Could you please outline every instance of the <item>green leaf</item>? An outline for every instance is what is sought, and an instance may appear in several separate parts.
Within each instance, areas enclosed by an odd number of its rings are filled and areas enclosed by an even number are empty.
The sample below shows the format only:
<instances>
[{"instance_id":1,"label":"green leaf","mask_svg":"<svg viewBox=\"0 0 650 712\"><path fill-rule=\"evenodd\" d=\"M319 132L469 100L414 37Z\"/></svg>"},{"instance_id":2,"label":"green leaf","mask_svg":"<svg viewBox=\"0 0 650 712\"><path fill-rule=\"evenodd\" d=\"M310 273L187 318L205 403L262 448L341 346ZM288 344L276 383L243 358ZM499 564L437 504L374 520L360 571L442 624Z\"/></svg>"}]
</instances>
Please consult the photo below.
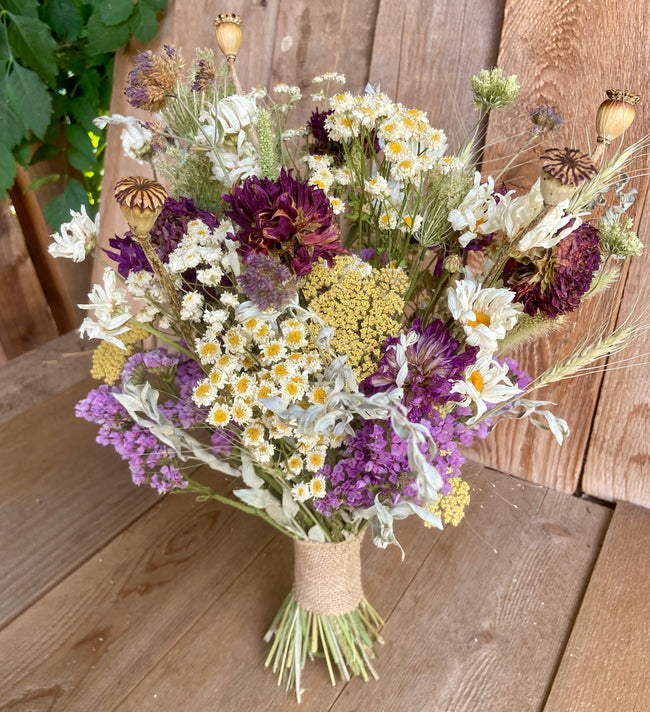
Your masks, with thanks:
<instances>
[{"instance_id":1,"label":"green leaf","mask_svg":"<svg viewBox=\"0 0 650 712\"><path fill-rule=\"evenodd\" d=\"M47 160L51 160L57 156L61 151L60 147L50 143L45 143L38 147L30 159L29 164L33 165L41 161Z\"/></svg>"},{"instance_id":2,"label":"green leaf","mask_svg":"<svg viewBox=\"0 0 650 712\"><path fill-rule=\"evenodd\" d=\"M139 2L143 2L151 7L156 11L160 11L164 10L167 4L167 0L139 0Z\"/></svg>"},{"instance_id":3,"label":"green leaf","mask_svg":"<svg viewBox=\"0 0 650 712\"><path fill-rule=\"evenodd\" d=\"M11 13L18 15L29 16L34 18L38 18L38 7L39 5L38 0L3 0L2 5L2 9L4 9Z\"/></svg>"},{"instance_id":4,"label":"green leaf","mask_svg":"<svg viewBox=\"0 0 650 712\"><path fill-rule=\"evenodd\" d=\"M12 149L12 153L16 161L24 167L27 168L32 150L32 141L27 137L25 137L20 144L19 144Z\"/></svg>"},{"instance_id":5,"label":"green leaf","mask_svg":"<svg viewBox=\"0 0 650 712\"><path fill-rule=\"evenodd\" d=\"M40 77L53 86L58 70L54 55L56 44L50 33L50 27L36 18L7 13L11 21L8 27L8 38L14 54L24 64L35 71Z\"/></svg>"},{"instance_id":6,"label":"green leaf","mask_svg":"<svg viewBox=\"0 0 650 712\"><path fill-rule=\"evenodd\" d=\"M150 6L141 1L137 5L133 16L130 22L130 30L137 40L145 43L150 41L156 34L158 24L155 10Z\"/></svg>"},{"instance_id":7,"label":"green leaf","mask_svg":"<svg viewBox=\"0 0 650 712\"><path fill-rule=\"evenodd\" d=\"M80 95L70 100L69 107L69 112L80 125L87 131L98 131L92 122L97 114L94 104L84 95Z\"/></svg>"},{"instance_id":8,"label":"green leaf","mask_svg":"<svg viewBox=\"0 0 650 712\"><path fill-rule=\"evenodd\" d=\"M79 211L81 205L85 205L87 209L91 208L86 191L80 182L74 179L69 179L63 192L48 202L44 207L43 212L46 219L52 228L58 230L61 224L70 220L70 210Z\"/></svg>"},{"instance_id":9,"label":"green leaf","mask_svg":"<svg viewBox=\"0 0 650 712\"><path fill-rule=\"evenodd\" d=\"M96 158L93 156L91 157L74 149L70 149L67 154L67 159L70 165L80 172L83 173L96 171L99 167Z\"/></svg>"},{"instance_id":10,"label":"green leaf","mask_svg":"<svg viewBox=\"0 0 650 712\"><path fill-rule=\"evenodd\" d=\"M104 0L99 6L99 10L102 21L108 26L114 26L120 24L129 18L133 12L134 8L133 0Z\"/></svg>"},{"instance_id":11,"label":"green leaf","mask_svg":"<svg viewBox=\"0 0 650 712\"><path fill-rule=\"evenodd\" d=\"M76 124L69 124L65 130L65 137L76 151L84 156L91 161L95 161L94 151L88 132L80 126Z\"/></svg>"},{"instance_id":12,"label":"green leaf","mask_svg":"<svg viewBox=\"0 0 650 712\"><path fill-rule=\"evenodd\" d=\"M61 174L50 174L32 180L25 190L25 192L32 190L36 190L43 185L57 181L61 178Z\"/></svg>"},{"instance_id":13,"label":"green leaf","mask_svg":"<svg viewBox=\"0 0 650 712\"><path fill-rule=\"evenodd\" d=\"M59 37L71 41L77 39L83 26L81 14L79 7L71 0L47 0L41 13L41 19L49 25Z\"/></svg>"},{"instance_id":14,"label":"green leaf","mask_svg":"<svg viewBox=\"0 0 650 712\"><path fill-rule=\"evenodd\" d=\"M16 171L16 163L11 152L4 144L0 144L0 195L4 196L5 192L11 188L14 182Z\"/></svg>"},{"instance_id":15,"label":"green leaf","mask_svg":"<svg viewBox=\"0 0 650 712\"><path fill-rule=\"evenodd\" d=\"M94 105L96 105L99 97L99 88L101 83L100 74L96 69L88 68L81 76L79 80L79 87L86 98ZM109 86L112 82L108 82Z\"/></svg>"},{"instance_id":16,"label":"green leaf","mask_svg":"<svg viewBox=\"0 0 650 712\"><path fill-rule=\"evenodd\" d=\"M107 27L103 22L98 11L96 9L89 19L86 28L88 40L88 54L93 55L111 53L123 46L128 40L130 36L128 24L124 23L110 27Z\"/></svg>"},{"instance_id":17,"label":"green leaf","mask_svg":"<svg viewBox=\"0 0 650 712\"><path fill-rule=\"evenodd\" d=\"M36 73L19 65L15 62L8 80L7 93L10 105L21 119L25 127L29 130L38 138L42 138L49 124L52 111L52 104L50 96L46 87Z\"/></svg>"},{"instance_id":18,"label":"green leaf","mask_svg":"<svg viewBox=\"0 0 650 712\"><path fill-rule=\"evenodd\" d=\"M7 80L0 82L0 135L2 144L9 150L19 143L26 133L23 123L20 118L9 104Z\"/></svg>"}]
</instances>

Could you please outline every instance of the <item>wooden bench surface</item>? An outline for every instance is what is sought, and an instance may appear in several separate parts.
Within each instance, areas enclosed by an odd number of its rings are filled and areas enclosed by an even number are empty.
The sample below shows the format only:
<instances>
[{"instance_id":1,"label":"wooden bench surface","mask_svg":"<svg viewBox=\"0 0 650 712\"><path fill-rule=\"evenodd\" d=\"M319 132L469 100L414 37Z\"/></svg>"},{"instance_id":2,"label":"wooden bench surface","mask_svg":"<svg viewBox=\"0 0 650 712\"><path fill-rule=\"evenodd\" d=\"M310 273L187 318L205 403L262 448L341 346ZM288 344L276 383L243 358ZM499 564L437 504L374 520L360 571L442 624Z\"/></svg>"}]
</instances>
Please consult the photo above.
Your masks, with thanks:
<instances>
[{"instance_id":1,"label":"wooden bench surface","mask_svg":"<svg viewBox=\"0 0 650 712\"><path fill-rule=\"evenodd\" d=\"M263 666L269 648L261 639L292 582L292 543L260 520L214 504L198 504L188 495L163 497L131 485L127 468L114 453L94 444L94 426L74 418L73 405L92 385L86 378L62 377L62 388L44 387L41 401L7 419L0 434L3 466L0 475L0 704L1 712L178 712L284 710L359 712L381 710L453 712L591 712L645 712L650 709L649 569L650 512L628 504L611 508L528 483L474 464L465 469L472 488L472 504L461 526L440 531L425 528L414 518L401 522L396 532L407 554L403 563L397 549L380 550L364 542L364 591L387 622L377 667L381 680L331 685L322 660L307 665L303 703L299 707ZM69 359L61 358L53 367L69 370ZM3 394L9 390L0 368Z\"/></svg>"}]
</instances>

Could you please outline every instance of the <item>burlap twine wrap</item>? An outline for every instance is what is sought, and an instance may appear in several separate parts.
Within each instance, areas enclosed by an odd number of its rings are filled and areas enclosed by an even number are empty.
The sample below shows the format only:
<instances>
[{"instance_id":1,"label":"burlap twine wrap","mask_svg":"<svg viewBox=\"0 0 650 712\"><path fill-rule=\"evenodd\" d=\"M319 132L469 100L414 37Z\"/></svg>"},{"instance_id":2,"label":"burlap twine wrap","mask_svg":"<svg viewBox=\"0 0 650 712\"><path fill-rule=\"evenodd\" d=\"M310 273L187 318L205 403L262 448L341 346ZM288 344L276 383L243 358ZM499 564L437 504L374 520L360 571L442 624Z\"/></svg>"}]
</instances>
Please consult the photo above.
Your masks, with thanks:
<instances>
[{"instance_id":1,"label":"burlap twine wrap","mask_svg":"<svg viewBox=\"0 0 650 712\"><path fill-rule=\"evenodd\" d=\"M363 537L363 533L353 539L339 543L323 543L294 540L294 594L298 603L306 610L319 615L342 615L353 610L358 606L362 596L360 550Z\"/></svg>"}]
</instances>

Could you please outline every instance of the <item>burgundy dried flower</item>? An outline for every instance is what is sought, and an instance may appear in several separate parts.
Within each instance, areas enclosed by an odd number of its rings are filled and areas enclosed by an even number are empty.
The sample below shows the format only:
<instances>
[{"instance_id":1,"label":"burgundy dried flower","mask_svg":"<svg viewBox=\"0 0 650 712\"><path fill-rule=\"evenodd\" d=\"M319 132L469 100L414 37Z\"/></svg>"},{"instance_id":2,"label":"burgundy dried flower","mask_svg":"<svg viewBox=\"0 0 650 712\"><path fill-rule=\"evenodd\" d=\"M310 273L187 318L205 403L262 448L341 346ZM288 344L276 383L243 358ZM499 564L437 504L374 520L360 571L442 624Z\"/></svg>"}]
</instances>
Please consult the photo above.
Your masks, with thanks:
<instances>
[{"instance_id":1,"label":"burgundy dried flower","mask_svg":"<svg viewBox=\"0 0 650 712\"><path fill-rule=\"evenodd\" d=\"M590 287L594 274L600 263L600 253L598 241L598 230L588 223L584 223L541 257L526 257L524 261L512 259L505 266L503 275L505 284L515 292L517 301L523 304L524 312L532 316L538 313L547 318L553 318L573 311L579 307L582 297Z\"/></svg>"},{"instance_id":2,"label":"burgundy dried flower","mask_svg":"<svg viewBox=\"0 0 650 712\"><path fill-rule=\"evenodd\" d=\"M334 255L342 253L346 251L339 239L339 229L334 217L332 206L322 190L305 182L294 179L291 173L283 169L279 178L275 180L253 176L245 180L241 186L234 186L231 192L221 197L230 207L223 212L240 228L233 237L240 243L239 253L245 258L252 252L264 253L275 257L291 268L295 274L302 276L310 273L312 265L322 257L331 264Z\"/></svg>"},{"instance_id":3,"label":"burgundy dried flower","mask_svg":"<svg viewBox=\"0 0 650 712\"><path fill-rule=\"evenodd\" d=\"M442 405L457 398L450 392L454 382L462 378L465 368L475 362L479 347L471 347L459 354L459 343L443 325L440 320L436 320L423 329L419 319L415 319L412 326L407 333L415 333L418 337L417 341L406 348L406 357L408 365L408 372L403 385L404 391L403 400L409 411L409 419L418 420L430 413L435 405ZM360 385L360 389L366 396L395 388L400 367L394 346L399 343L399 337L391 337L385 342L376 373L363 380Z\"/></svg>"}]
</instances>

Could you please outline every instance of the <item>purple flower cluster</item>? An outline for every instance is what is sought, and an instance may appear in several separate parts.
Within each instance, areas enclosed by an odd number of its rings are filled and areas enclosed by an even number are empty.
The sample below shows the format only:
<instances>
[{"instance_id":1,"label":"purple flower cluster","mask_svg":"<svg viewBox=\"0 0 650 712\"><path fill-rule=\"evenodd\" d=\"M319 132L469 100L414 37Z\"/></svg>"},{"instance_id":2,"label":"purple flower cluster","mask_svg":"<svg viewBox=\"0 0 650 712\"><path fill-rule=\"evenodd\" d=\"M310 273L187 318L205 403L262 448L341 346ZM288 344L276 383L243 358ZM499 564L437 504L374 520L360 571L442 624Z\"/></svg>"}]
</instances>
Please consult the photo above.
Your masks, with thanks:
<instances>
[{"instance_id":1,"label":"purple flower cluster","mask_svg":"<svg viewBox=\"0 0 650 712\"><path fill-rule=\"evenodd\" d=\"M409 472L407 450L407 444L391 431L389 424L383 421L366 421L345 444L345 456L333 466L326 465L319 473L328 481L327 496L313 502L316 509L327 516L341 507L358 508L371 507L377 495L381 502L393 506L405 498L418 503L416 480ZM468 447L476 436L483 438L487 435L488 426L484 423L474 428L468 428L462 421L463 417L471 414L469 409L459 408L456 413L443 416L435 410L421 422L429 431L438 448L437 452L429 461L440 473L445 483L441 491L443 495L450 492L449 479L460 475L465 459L459 450L461 446ZM422 451L426 453L426 445L422 445Z\"/></svg>"},{"instance_id":2,"label":"purple flower cluster","mask_svg":"<svg viewBox=\"0 0 650 712\"><path fill-rule=\"evenodd\" d=\"M139 368L143 375L155 376L171 383L179 398L171 398L158 406L162 414L179 428L189 428L203 421L205 415L204 410L192 405L191 394L194 386L203 376L200 366L192 359L183 355L172 354L160 348L144 353L137 353L130 358L124 368L121 386L112 387L105 385L93 390L76 405L76 416L100 425L97 437L98 444L112 446L121 457L128 462L133 482L137 485L148 483L161 494L175 488L184 489L187 485L179 469L180 463L176 455L147 429L135 423L113 395L121 393L124 385Z\"/></svg>"},{"instance_id":3,"label":"purple flower cluster","mask_svg":"<svg viewBox=\"0 0 650 712\"><path fill-rule=\"evenodd\" d=\"M270 308L279 311L291 303L297 294L298 282L287 267L274 258L262 253L250 253L245 260L246 270L236 279L246 295L261 311Z\"/></svg>"},{"instance_id":4,"label":"purple flower cluster","mask_svg":"<svg viewBox=\"0 0 650 712\"><path fill-rule=\"evenodd\" d=\"M504 283L516 293L516 301L521 302L526 313L532 316L538 313L547 318L553 318L576 310L580 305L582 297L590 287L594 274L599 266L601 258L598 239L598 230L588 223L584 223L540 257L527 258L523 261L510 259L504 269Z\"/></svg>"},{"instance_id":5,"label":"purple flower cluster","mask_svg":"<svg viewBox=\"0 0 650 712\"><path fill-rule=\"evenodd\" d=\"M177 200L170 197L166 201L161 212L150 232L150 239L163 263L167 263L169 254L174 251L186 233L188 224L191 220L200 219L212 230L219 226L219 222L214 214L197 207L190 198L181 198ZM132 234L129 230L123 238L116 237L108 242L110 247L114 248L115 252L105 251L117 264L118 273L125 278L132 272L137 272L145 270L152 271L141 247L134 239Z\"/></svg>"},{"instance_id":6,"label":"purple flower cluster","mask_svg":"<svg viewBox=\"0 0 650 712\"><path fill-rule=\"evenodd\" d=\"M233 238L240 243L239 253L246 259L251 253L264 253L276 258L291 268L294 273L301 276L311 273L312 264L322 257L331 264L334 255L342 253L346 251L339 239L339 229L334 217L332 206L322 190L308 183L296 180L289 171L283 169L279 178L274 180L254 176L246 179L242 185L235 186L230 193L222 195L227 207L224 212L239 228Z\"/></svg>"},{"instance_id":7,"label":"purple flower cluster","mask_svg":"<svg viewBox=\"0 0 650 712\"><path fill-rule=\"evenodd\" d=\"M460 344L444 326L440 320L435 320L423 330L420 319L415 319L412 326L407 333L407 337L413 334L418 337L406 350L406 358L408 369L403 385L404 391L404 403L408 410L409 419L416 422L431 413L435 405L442 405L451 400L457 400L457 396L451 393L453 383L461 378L465 368L474 362L478 351L478 347L470 347L459 353ZM401 366L398 362L395 346L399 343L401 337L391 337L384 344L376 372L361 382L360 389L365 395L391 390L397 386L397 379Z\"/></svg>"}]
</instances>

